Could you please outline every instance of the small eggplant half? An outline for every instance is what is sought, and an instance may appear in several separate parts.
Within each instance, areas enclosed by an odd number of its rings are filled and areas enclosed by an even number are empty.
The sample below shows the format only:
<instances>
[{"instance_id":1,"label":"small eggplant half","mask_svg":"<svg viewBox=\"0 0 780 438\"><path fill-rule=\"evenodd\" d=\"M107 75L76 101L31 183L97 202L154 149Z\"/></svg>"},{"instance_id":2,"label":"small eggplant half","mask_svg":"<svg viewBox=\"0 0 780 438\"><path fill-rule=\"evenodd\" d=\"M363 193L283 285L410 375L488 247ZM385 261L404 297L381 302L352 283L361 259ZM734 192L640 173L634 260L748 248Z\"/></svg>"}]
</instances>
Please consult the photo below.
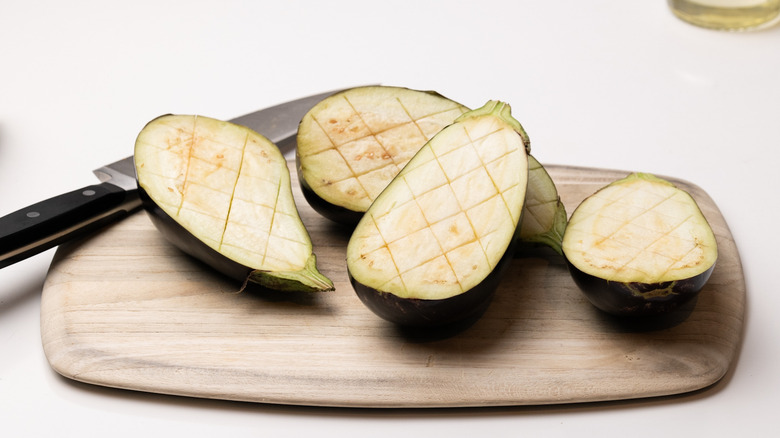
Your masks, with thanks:
<instances>
[{"instance_id":1,"label":"small eggplant half","mask_svg":"<svg viewBox=\"0 0 780 438\"><path fill-rule=\"evenodd\" d=\"M301 220L292 196L290 177L286 162L276 145L261 135L245 127L201 116L187 115L165 115L151 121L140 131L135 144L134 157L138 184L144 206L154 224L168 240L180 249L226 275L240 281L256 283L270 289L286 291L320 291L333 289L333 283L318 271L310 237Z\"/></svg>"},{"instance_id":2,"label":"small eggplant half","mask_svg":"<svg viewBox=\"0 0 780 438\"><path fill-rule=\"evenodd\" d=\"M583 201L574 211L565 230L562 246L573 279L593 305L610 314L627 317L648 316L669 311L696 296L708 280L714 268L718 253L716 241L713 231L694 200L688 193L665 180L646 173L633 173L604 187Z\"/></svg>"},{"instance_id":3,"label":"small eggplant half","mask_svg":"<svg viewBox=\"0 0 780 438\"><path fill-rule=\"evenodd\" d=\"M518 250L540 246L549 247L562 256L561 243L567 222L567 214L554 182L546 170L533 156L528 155L529 169L527 194L520 229Z\"/></svg>"},{"instance_id":4,"label":"small eggplant half","mask_svg":"<svg viewBox=\"0 0 780 438\"><path fill-rule=\"evenodd\" d=\"M315 211L336 222L353 226L358 222L371 203L415 153L436 133L469 109L436 93L389 86L368 86L350 89L328 97L315 106L302 118L298 128L296 158L299 180L305 198Z\"/></svg>"},{"instance_id":5,"label":"small eggplant half","mask_svg":"<svg viewBox=\"0 0 780 438\"><path fill-rule=\"evenodd\" d=\"M510 107L503 102L490 101L482 108L465 113L425 144L373 202L354 230L347 247L347 265L349 277L358 296L365 305L380 317L402 326L437 326L453 324L469 319L485 309L493 296L503 269L512 258L513 247L523 208L528 180L527 137L521 125L511 115Z\"/></svg>"}]
</instances>

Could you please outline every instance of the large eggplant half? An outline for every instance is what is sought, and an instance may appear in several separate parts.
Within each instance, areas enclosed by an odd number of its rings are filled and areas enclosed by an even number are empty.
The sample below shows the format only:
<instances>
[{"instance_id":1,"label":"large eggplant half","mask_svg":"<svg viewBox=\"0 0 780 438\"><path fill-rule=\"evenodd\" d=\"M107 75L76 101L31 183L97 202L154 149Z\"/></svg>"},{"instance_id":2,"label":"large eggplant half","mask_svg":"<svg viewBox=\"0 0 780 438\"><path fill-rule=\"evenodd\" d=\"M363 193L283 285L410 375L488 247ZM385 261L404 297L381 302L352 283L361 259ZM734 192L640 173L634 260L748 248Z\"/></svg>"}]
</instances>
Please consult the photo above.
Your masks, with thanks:
<instances>
[{"instance_id":1,"label":"large eggplant half","mask_svg":"<svg viewBox=\"0 0 780 438\"><path fill-rule=\"evenodd\" d=\"M333 283L318 271L310 237L301 220L292 196L290 177L286 162L276 145L261 135L245 127L201 116L185 115L165 115L150 121L137 136L134 155L138 183L144 206L154 224L168 240L184 251L232 278L259 284L270 289L289 291L320 291L333 289Z\"/></svg>"},{"instance_id":2,"label":"large eggplant half","mask_svg":"<svg viewBox=\"0 0 780 438\"><path fill-rule=\"evenodd\" d=\"M520 245L518 249L530 247L543 246L551 248L562 256L561 242L567 223L567 214L564 206L560 199L556 185L546 170L533 156L528 155L529 167L527 195L519 234Z\"/></svg>"},{"instance_id":3,"label":"large eggplant half","mask_svg":"<svg viewBox=\"0 0 780 438\"><path fill-rule=\"evenodd\" d=\"M354 230L347 247L347 265L349 277L358 296L367 307L381 317L402 326L434 326L459 322L473 317L486 308L498 284L502 270L511 259L525 199L528 176L527 137L521 125L511 115L510 107L503 102L490 101L482 108L465 113L425 144L373 202Z\"/></svg>"},{"instance_id":4,"label":"large eggplant half","mask_svg":"<svg viewBox=\"0 0 780 438\"><path fill-rule=\"evenodd\" d=\"M716 240L711 228L694 200L688 193L665 180L646 173L634 173L604 187L583 201L572 214L565 231L562 246L572 277L588 299L599 309L618 316L647 316L669 311L696 296L710 277L718 256Z\"/></svg>"},{"instance_id":5,"label":"large eggplant half","mask_svg":"<svg viewBox=\"0 0 780 438\"><path fill-rule=\"evenodd\" d=\"M303 194L313 209L325 217L337 222L354 226L372 202L408 161L431 137L469 109L434 92L412 90L407 88L384 86L367 86L343 91L325 99L311 109L300 122L297 138L296 158L299 180Z\"/></svg>"}]
</instances>

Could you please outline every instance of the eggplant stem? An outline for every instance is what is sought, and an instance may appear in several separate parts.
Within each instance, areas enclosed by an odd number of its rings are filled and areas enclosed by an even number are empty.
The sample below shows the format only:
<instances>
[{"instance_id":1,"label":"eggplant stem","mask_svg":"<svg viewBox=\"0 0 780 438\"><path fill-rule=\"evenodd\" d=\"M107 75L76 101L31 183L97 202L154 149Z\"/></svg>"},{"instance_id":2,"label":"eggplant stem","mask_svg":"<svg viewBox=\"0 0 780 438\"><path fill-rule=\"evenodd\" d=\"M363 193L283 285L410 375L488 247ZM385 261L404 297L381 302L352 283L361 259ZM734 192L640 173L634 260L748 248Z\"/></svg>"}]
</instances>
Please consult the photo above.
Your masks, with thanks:
<instances>
[{"instance_id":1,"label":"eggplant stem","mask_svg":"<svg viewBox=\"0 0 780 438\"><path fill-rule=\"evenodd\" d=\"M269 271L255 270L250 273L245 282L252 282L271 289L283 291L296 292L309 292L330 291L334 290L334 286L331 280L318 271L316 267L316 257L313 253L307 260L306 264L302 269L295 271Z\"/></svg>"}]
</instances>

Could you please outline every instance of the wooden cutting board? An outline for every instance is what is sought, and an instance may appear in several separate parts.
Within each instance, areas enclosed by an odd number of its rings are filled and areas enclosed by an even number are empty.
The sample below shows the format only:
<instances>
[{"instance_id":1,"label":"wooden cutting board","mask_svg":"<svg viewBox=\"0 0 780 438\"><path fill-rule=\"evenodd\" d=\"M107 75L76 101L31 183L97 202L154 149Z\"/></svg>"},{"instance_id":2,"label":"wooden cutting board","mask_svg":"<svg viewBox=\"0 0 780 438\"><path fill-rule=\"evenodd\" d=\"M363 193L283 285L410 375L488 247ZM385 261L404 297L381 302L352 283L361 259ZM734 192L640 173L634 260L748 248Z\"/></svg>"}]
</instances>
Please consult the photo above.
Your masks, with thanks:
<instances>
[{"instance_id":1,"label":"wooden cutting board","mask_svg":"<svg viewBox=\"0 0 780 438\"><path fill-rule=\"evenodd\" d=\"M650 324L626 324L596 310L575 287L561 258L545 250L515 258L486 314L471 326L455 334L406 332L376 317L357 299L346 275L345 246L350 234L312 211L294 183L296 200L314 244L320 270L335 282L336 291L311 295L276 293L253 290L237 293L241 285L222 277L167 244L142 211L88 238L58 248L45 283L42 300L42 342L50 366L65 377L92 384L141 391L197 397L293 405L359 407L450 407L549 404L616 400L678 394L705 388L721 380L735 359L742 333L746 292L740 258L728 226L712 199L700 188L684 181L671 179L694 196L717 236L719 257L713 276L695 302ZM581 199L628 172L547 165L570 215Z\"/></svg>"}]
</instances>

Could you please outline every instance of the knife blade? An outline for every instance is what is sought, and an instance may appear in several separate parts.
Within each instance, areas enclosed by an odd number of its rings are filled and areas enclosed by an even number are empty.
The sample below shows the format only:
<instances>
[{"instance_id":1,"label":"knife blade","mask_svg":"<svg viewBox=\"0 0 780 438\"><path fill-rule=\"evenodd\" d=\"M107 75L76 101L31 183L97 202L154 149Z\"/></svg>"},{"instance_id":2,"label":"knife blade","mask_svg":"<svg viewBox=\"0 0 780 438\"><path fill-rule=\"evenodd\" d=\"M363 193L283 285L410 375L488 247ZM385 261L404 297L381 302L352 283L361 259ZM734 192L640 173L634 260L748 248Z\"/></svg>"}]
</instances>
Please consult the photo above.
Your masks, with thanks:
<instances>
[{"instance_id":1,"label":"knife blade","mask_svg":"<svg viewBox=\"0 0 780 438\"><path fill-rule=\"evenodd\" d=\"M0 218L0 268L8 266L125 217L140 207L141 203L138 193L133 158L130 156L93 171L101 183L88 186L53 197L21 209ZM276 144L285 155L293 149L299 121L312 107L325 98L342 90L334 90L297 99L231 119L231 122L245 126L263 135Z\"/></svg>"}]
</instances>

